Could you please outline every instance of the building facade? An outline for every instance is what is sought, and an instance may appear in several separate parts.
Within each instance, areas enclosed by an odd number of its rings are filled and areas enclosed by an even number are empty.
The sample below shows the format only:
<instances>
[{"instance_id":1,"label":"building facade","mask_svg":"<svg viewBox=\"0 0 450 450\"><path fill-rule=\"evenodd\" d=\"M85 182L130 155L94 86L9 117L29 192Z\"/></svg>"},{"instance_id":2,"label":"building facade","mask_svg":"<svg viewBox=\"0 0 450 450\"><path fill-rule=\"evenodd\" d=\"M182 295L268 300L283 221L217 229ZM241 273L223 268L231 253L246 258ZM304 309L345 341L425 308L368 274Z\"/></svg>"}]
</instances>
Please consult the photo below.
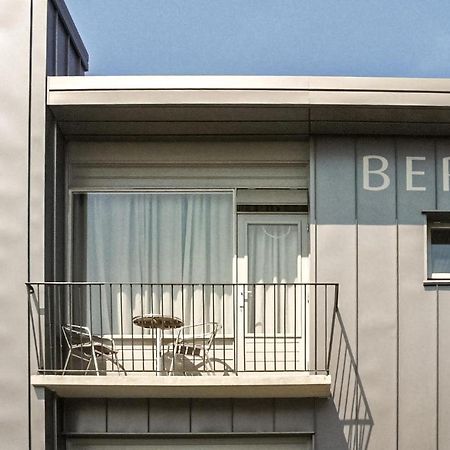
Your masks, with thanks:
<instances>
[{"instance_id":1,"label":"building facade","mask_svg":"<svg viewBox=\"0 0 450 450\"><path fill-rule=\"evenodd\" d=\"M1 120L3 177L0 182L2 269L2 354L4 363L0 428L5 448L62 449L244 448L353 449L446 449L450 444L448 427L450 388L447 321L450 297L450 80L302 77L82 77L87 68L87 54L63 1L35 1L17 8L10 0L2 0L10 28L1 42L16 51L9 70L2 74L1 98L9 105Z\"/></svg>"}]
</instances>

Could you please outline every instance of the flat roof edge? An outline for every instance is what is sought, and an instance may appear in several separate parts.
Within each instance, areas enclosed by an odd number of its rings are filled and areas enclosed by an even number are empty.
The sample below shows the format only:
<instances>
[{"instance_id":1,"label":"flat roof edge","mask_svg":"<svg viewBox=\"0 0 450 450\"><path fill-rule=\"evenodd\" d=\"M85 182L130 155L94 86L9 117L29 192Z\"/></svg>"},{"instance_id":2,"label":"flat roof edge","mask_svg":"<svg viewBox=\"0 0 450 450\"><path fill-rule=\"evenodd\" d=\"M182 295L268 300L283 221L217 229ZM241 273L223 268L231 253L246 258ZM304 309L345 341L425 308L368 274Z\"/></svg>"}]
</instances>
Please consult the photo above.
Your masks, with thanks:
<instances>
[{"instance_id":1,"label":"flat roof edge","mask_svg":"<svg viewBox=\"0 0 450 450\"><path fill-rule=\"evenodd\" d=\"M370 77L316 77L294 76L237 76L107 76L63 77L57 76L48 78L48 87L50 91L61 90L119 90L130 89L183 90L196 89L206 90L210 89L219 90L274 90L287 91L291 90L334 91L398 92L450 93L450 78L402 78Z\"/></svg>"}]
</instances>

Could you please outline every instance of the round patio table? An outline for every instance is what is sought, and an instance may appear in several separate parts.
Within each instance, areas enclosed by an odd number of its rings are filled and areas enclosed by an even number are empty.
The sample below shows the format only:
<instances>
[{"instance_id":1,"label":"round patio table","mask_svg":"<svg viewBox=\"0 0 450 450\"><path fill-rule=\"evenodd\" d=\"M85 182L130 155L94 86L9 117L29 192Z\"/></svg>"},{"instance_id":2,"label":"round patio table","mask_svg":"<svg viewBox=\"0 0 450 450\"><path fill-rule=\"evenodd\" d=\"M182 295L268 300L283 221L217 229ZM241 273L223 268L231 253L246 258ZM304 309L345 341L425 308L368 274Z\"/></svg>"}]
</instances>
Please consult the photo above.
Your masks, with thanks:
<instances>
[{"instance_id":1,"label":"round patio table","mask_svg":"<svg viewBox=\"0 0 450 450\"><path fill-rule=\"evenodd\" d=\"M133 322L134 324L143 328L156 329L156 342L157 364L157 375L161 375L162 371L161 363L162 353L161 355L162 342L164 330L171 329L181 328L184 324L182 320L174 316L170 316L161 314L143 314L145 315L133 317Z\"/></svg>"}]
</instances>

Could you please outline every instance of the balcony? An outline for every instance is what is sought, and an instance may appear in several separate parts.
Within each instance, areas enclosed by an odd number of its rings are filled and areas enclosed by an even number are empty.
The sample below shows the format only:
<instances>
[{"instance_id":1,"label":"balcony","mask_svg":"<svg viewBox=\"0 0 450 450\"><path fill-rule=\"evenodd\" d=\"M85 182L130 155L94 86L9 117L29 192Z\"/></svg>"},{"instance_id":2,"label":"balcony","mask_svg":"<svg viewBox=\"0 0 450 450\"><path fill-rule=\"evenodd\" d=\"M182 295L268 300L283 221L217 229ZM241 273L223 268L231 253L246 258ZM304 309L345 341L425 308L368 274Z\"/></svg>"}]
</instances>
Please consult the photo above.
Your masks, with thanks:
<instances>
[{"instance_id":1,"label":"balcony","mask_svg":"<svg viewBox=\"0 0 450 450\"><path fill-rule=\"evenodd\" d=\"M330 283L252 284L177 284L48 282L27 284L29 309L30 357L35 370L32 374L32 385L50 388L60 396L174 397L327 397L331 391L329 371L335 319L338 306L338 285Z\"/></svg>"}]
</instances>

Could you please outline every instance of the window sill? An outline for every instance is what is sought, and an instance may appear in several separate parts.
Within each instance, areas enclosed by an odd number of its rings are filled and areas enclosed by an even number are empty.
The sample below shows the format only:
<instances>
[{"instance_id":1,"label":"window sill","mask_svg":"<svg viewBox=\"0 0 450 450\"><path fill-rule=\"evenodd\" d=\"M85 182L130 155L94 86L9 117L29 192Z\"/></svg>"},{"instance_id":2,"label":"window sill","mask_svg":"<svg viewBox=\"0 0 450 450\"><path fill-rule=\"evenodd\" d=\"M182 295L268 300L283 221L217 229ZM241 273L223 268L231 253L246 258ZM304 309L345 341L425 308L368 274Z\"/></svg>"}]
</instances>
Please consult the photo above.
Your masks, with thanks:
<instances>
[{"instance_id":1,"label":"window sill","mask_svg":"<svg viewBox=\"0 0 450 450\"><path fill-rule=\"evenodd\" d=\"M427 279L423 281L423 285L426 286L450 286L450 279Z\"/></svg>"}]
</instances>

